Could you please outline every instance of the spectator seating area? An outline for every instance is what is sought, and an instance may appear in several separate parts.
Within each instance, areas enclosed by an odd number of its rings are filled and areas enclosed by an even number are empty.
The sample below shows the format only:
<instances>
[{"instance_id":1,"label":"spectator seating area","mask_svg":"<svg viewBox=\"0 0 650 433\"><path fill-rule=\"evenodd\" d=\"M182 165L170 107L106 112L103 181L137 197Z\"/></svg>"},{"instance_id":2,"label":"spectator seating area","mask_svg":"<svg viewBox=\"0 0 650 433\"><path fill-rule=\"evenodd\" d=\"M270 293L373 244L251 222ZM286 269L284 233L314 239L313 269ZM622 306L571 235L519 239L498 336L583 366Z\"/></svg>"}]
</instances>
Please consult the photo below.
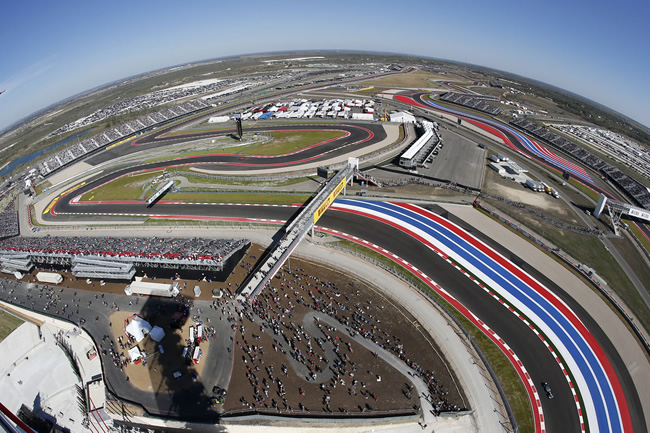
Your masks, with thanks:
<instances>
[{"instance_id":1,"label":"spectator seating area","mask_svg":"<svg viewBox=\"0 0 650 433\"><path fill-rule=\"evenodd\" d=\"M22 252L41 255L46 254L75 257L91 257L117 259L121 258L130 261L167 262L171 260L184 262L197 265L216 264L221 264L234 252L248 244L248 240L231 240L194 238L190 239L174 238L121 238L99 237L65 237L48 236L44 237L14 237L0 241L0 252Z\"/></svg>"},{"instance_id":2,"label":"spectator seating area","mask_svg":"<svg viewBox=\"0 0 650 433\"><path fill-rule=\"evenodd\" d=\"M517 119L510 122L513 125L518 127L536 137L546 142L557 149L580 161L590 168L606 176L610 181L635 202L645 209L650 209L650 194L646 188L639 182L617 168L604 161L599 157L581 147L565 138L550 131L544 127L524 119Z\"/></svg>"},{"instance_id":3,"label":"spectator seating area","mask_svg":"<svg viewBox=\"0 0 650 433\"><path fill-rule=\"evenodd\" d=\"M0 239L2 239L17 236L19 235L19 227L18 212L13 210L4 210L0 212Z\"/></svg>"},{"instance_id":4,"label":"spectator seating area","mask_svg":"<svg viewBox=\"0 0 650 433\"><path fill-rule=\"evenodd\" d=\"M131 135L176 119L187 114L202 110L210 106L202 100L192 100L179 105L172 106L157 112L143 116L137 119L120 125L114 128L74 144L60 151L43 162L39 164L38 169L39 173L44 177L90 153L103 148L119 140L130 136Z\"/></svg>"},{"instance_id":5,"label":"spectator seating area","mask_svg":"<svg viewBox=\"0 0 650 433\"><path fill-rule=\"evenodd\" d=\"M485 97L464 94L451 92L448 92L440 96L440 100L470 108L493 115L498 115L500 112L500 108L487 103Z\"/></svg>"}]
</instances>

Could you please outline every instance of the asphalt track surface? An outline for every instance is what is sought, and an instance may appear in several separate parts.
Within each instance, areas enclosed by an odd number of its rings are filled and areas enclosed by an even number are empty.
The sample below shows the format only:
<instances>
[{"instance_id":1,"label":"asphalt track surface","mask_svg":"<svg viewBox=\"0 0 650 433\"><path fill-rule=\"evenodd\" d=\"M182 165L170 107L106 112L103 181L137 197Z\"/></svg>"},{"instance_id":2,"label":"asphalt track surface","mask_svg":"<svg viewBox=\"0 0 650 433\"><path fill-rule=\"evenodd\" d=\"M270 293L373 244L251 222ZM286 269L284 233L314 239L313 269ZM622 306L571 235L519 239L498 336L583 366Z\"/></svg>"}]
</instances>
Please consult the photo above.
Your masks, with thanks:
<instances>
[{"instance_id":1,"label":"asphalt track surface","mask_svg":"<svg viewBox=\"0 0 650 433\"><path fill-rule=\"evenodd\" d=\"M573 397L553 356L537 337L513 314L505 314L502 304L477 289L476 285L449 268L445 261L416 239L406 236L399 230L368 218L330 210L318 222L325 227L356 235L380 246L407 260L434 279L503 338L511 347L525 365L538 389L541 382L550 382L556 398L550 400L541 394L547 431L581 431ZM247 218L262 218L286 221L299 212L296 207L222 205L218 206L194 205L161 202L147 210L142 203L107 203L91 205L81 213L89 211L109 214L122 213L147 213L166 217L179 216L240 220ZM552 290L570 306L582 320L608 356L624 389L636 431L645 431L642 406L637 396L634 384L614 346L608 339L596 319L590 317L579 304L535 269L492 240L483 237L482 240L510 259ZM480 233L452 217L454 222L481 238ZM66 219L77 219L69 215ZM88 216L78 216L84 220ZM72 207L78 212L77 206Z\"/></svg>"},{"instance_id":2,"label":"asphalt track surface","mask_svg":"<svg viewBox=\"0 0 650 433\"><path fill-rule=\"evenodd\" d=\"M425 93L419 92L405 93L397 96L397 100L404 103L417 106L426 110L443 112L455 115L497 136L501 135L507 145L543 166L548 167L560 173L567 170L582 183L599 194L603 194L609 198L627 203L627 199L596 176L589 176L590 169L585 169L578 163L573 163L569 157L564 157L552 148L545 145L541 146L515 129L477 114L471 114L444 106L424 99ZM650 228L647 224L633 221L642 232L645 237L650 240Z\"/></svg>"},{"instance_id":3,"label":"asphalt track surface","mask_svg":"<svg viewBox=\"0 0 650 433\"><path fill-rule=\"evenodd\" d=\"M476 286L465 278L459 278L455 271L449 272L449 265L421 243L398 230L368 218L330 211L318 222L323 226L355 235L383 247L407 260L428 274L502 337L513 349L525 365L538 388L541 382L548 382L552 384L555 397L552 401L541 395L547 431L581 431L572 395L554 358L537 337L513 315L503 313L503 306L493 299L477 290ZM298 211L293 207L247 206L214 206L183 204L162 201L147 210L143 202L125 203L69 204L70 199L106 181L107 177L113 178L128 172L170 166L170 161L141 167L129 167L91 181L83 187L59 200L51 214L45 215L45 219L74 220L79 217L71 215L61 215L69 212L76 214L146 214L171 217L179 216L221 219L265 218L286 221ZM560 288L553 285L540 273L531 268L526 270L552 289L570 305L589 329L608 356L623 386L632 417L635 431L646 431L642 408L632 382L614 346L607 338L595 319L588 316L577 302L568 297ZM237 169L243 163L268 168L270 163L291 165L299 156L308 157L307 153L301 153L272 158L257 158L249 156L250 161L239 160L240 156L224 155L189 158L183 161L203 162L200 158L208 158L205 162L223 162L223 158L237 158L230 160ZM316 146L311 155L316 156L323 153L323 148ZM494 246L498 248L508 257L508 250L489 241ZM157 146L157 141L150 141L142 146ZM520 267L524 261L513 258ZM173 140L188 140L186 136ZM314 129L311 125L302 128ZM89 218L80 215L81 220ZM201 132L200 137L208 135ZM360 141L365 138L359 134ZM277 127L286 130L286 126Z\"/></svg>"},{"instance_id":4,"label":"asphalt track surface","mask_svg":"<svg viewBox=\"0 0 650 433\"><path fill-rule=\"evenodd\" d=\"M310 161L341 155L383 140L386 136L383 126L379 124L326 124L294 124L258 126L245 128L245 133L258 132L292 131L337 130L347 133L343 137L333 140L326 141L285 155L271 156L265 156L230 154L207 155L178 159L173 162L167 161L147 165L141 169L150 169L161 168L174 165L218 165L220 170L237 170L246 169L251 170L285 166L290 167L300 165ZM164 136L168 133L178 129L183 125L178 125L162 129L150 135L126 142L93 156L84 161L92 165L98 165L125 155L146 150L150 151L156 148L205 138L212 138L236 133L235 129L194 132L188 132L181 135Z\"/></svg>"}]
</instances>

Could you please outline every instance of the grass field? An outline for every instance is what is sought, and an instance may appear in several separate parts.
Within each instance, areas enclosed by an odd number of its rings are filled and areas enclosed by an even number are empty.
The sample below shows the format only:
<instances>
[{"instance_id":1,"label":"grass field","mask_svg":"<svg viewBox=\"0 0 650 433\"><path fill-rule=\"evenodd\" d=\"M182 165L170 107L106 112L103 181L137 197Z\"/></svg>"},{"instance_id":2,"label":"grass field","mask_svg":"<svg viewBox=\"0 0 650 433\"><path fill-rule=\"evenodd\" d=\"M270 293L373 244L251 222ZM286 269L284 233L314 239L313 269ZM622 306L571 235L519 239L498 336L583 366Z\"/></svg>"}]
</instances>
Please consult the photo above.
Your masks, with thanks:
<instances>
[{"instance_id":1,"label":"grass field","mask_svg":"<svg viewBox=\"0 0 650 433\"><path fill-rule=\"evenodd\" d=\"M147 164L156 162L169 161L174 160L180 158L186 158L194 156L206 155L227 154L232 154L237 152L243 148L239 146L229 146L220 148L201 150L190 152L182 152L175 155L163 156L165 157L152 158L145 161Z\"/></svg>"},{"instance_id":2,"label":"grass field","mask_svg":"<svg viewBox=\"0 0 650 433\"><path fill-rule=\"evenodd\" d=\"M178 177L183 177L191 183L202 184L227 185L262 187L268 187L270 186L275 187L288 186L304 182L315 178L315 176L311 176L299 177L283 180L272 181L268 180L263 181L253 180L248 180L242 176L242 180L219 179L204 178L199 176L183 175Z\"/></svg>"},{"instance_id":3,"label":"grass field","mask_svg":"<svg viewBox=\"0 0 650 433\"><path fill-rule=\"evenodd\" d=\"M143 192L143 185L158 175L162 174L162 170L139 174L131 176L126 176L115 180L107 184L85 194L81 197L80 201L125 200L137 200Z\"/></svg>"},{"instance_id":4,"label":"grass field","mask_svg":"<svg viewBox=\"0 0 650 433\"><path fill-rule=\"evenodd\" d=\"M570 177L569 182L571 184L582 191L590 197L595 201L597 202L600 198L600 194L595 191L592 190L580 182Z\"/></svg>"},{"instance_id":5,"label":"grass field","mask_svg":"<svg viewBox=\"0 0 650 433\"><path fill-rule=\"evenodd\" d=\"M296 151L321 142L345 136L345 132L339 131L320 130L316 131L275 131L271 133L273 139L269 142L262 142L247 149L242 154L271 156L269 155L280 155Z\"/></svg>"},{"instance_id":6,"label":"grass field","mask_svg":"<svg viewBox=\"0 0 650 433\"><path fill-rule=\"evenodd\" d=\"M24 322L20 319L4 311L0 310L0 342L2 341L10 334L19 326Z\"/></svg>"}]
</instances>

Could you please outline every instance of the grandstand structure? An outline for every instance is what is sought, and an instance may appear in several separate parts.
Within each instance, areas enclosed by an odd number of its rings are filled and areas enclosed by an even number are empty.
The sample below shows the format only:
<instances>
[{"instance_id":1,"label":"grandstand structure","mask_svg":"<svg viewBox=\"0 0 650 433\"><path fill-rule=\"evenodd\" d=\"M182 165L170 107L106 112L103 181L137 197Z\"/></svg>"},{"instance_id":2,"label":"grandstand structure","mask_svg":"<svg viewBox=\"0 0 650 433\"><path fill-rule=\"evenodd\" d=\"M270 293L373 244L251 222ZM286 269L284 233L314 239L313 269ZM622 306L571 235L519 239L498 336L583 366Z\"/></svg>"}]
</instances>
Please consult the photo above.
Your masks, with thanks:
<instances>
[{"instance_id":1,"label":"grandstand structure","mask_svg":"<svg viewBox=\"0 0 650 433\"><path fill-rule=\"evenodd\" d=\"M489 104L485 101L496 101L497 99L490 96L473 94L471 95L452 92L448 92L440 95L440 100L469 108L497 116L501 112L500 108Z\"/></svg>"},{"instance_id":2,"label":"grandstand structure","mask_svg":"<svg viewBox=\"0 0 650 433\"><path fill-rule=\"evenodd\" d=\"M583 163L587 166L605 177L624 194L633 201L645 209L650 210L650 193L646 187L636 180L616 167L609 164L599 157L581 147L565 138L550 131L544 127L524 119L517 119L510 122L513 125L538 138L571 157Z\"/></svg>"},{"instance_id":3,"label":"grandstand structure","mask_svg":"<svg viewBox=\"0 0 650 433\"><path fill-rule=\"evenodd\" d=\"M74 162L90 154L103 149L119 141L130 138L140 133L144 133L178 119L178 118L203 111L211 107L211 105L199 99L188 101L182 104L174 105L159 111L141 117L79 142L60 151L39 164L37 168L41 176L45 177Z\"/></svg>"},{"instance_id":4,"label":"grandstand structure","mask_svg":"<svg viewBox=\"0 0 650 433\"><path fill-rule=\"evenodd\" d=\"M422 121L421 126L424 132L415 142L410 145L404 153L400 156L399 165L406 168L415 168L423 164L426 159L429 158L442 142L442 140L438 132L438 126L436 122Z\"/></svg>"},{"instance_id":5,"label":"grandstand structure","mask_svg":"<svg viewBox=\"0 0 650 433\"><path fill-rule=\"evenodd\" d=\"M19 231L18 212L16 211L9 210L5 210L0 213L0 239L12 237L19 235L20 229Z\"/></svg>"},{"instance_id":6,"label":"grandstand structure","mask_svg":"<svg viewBox=\"0 0 650 433\"><path fill-rule=\"evenodd\" d=\"M48 237L16 237L0 241L0 268L5 272L29 272L34 266L57 265L70 269L75 277L130 280L138 269L157 268L211 272L222 272L231 257L238 257L251 243L247 240L209 240L197 238L188 239L168 238L143 238Z\"/></svg>"}]
</instances>

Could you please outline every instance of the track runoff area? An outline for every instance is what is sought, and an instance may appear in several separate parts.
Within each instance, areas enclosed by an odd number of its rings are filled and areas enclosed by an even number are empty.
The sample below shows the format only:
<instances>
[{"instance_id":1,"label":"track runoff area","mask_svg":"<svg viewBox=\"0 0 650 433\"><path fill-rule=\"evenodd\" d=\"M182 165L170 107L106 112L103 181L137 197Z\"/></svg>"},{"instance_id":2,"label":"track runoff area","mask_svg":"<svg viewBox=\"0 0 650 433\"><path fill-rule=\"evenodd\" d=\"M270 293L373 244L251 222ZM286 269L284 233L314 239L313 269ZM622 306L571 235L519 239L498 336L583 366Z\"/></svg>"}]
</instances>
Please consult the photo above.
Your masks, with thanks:
<instances>
[{"instance_id":1,"label":"track runoff area","mask_svg":"<svg viewBox=\"0 0 650 433\"><path fill-rule=\"evenodd\" d=\"M412 205L337 199L330 208L345 216L339 230L324 225L322 229L362 244L372 246L390 258L404 264L421 262L423 249L398 255L391 251L398 249L399 239L383 240L381 225L389 226L398 230L404 238L411 238L424 245L432 257L442 258L476 280L480 290L472 295L478 298L495 299L506 308L500 316L513 315L519 318L514 322L483 314L481 305L468 309L455 296L453 283L442 288L432 280L440 271L427 266L411 267L415 275L439 293L496 343L513 364L526 387L533 409L536 431L570 431L580 430L622 432L633 431L627 401L618 378L599 344L572 310L551 291L504 257L460 228L430 211ZM329 143L333 148L310 147L307 151L259 159L249 155L243 161L233 155L213 155L188 158L178 163L160 163L154 167L138 166L88 180L59 195L46 209L47 219L59 220L76 215L136 215L161 217L156 208L144 209L141 202L81 203L73 199L98 186L127 173L191 164L214 164L225 171L241 169L257 169L279 167L299 167L309 162L325 159L335 153L335 143ZM531 359L525 364L517 353L532 347L540 347L551 354L556 367L566 379L572 400L571 419L561 415L559 421L553 419L555 407L550 415L543 412L548 403L540 397L538 387L548 366ZM204 218L205 206L183 204L183 213L176 215L166 206L164 218ZM240 221L259 221L261 215L266 215L268 208L252 206L234 207ZM367 135L346 146L341 153L345 153L364 145L371 145L376 139L372 130ZM372 221L376 229L372 234L360 229L355 233L359 218ZM513 322L524 333L509 342L509 328ZM279 222L288 220L293 210L277 212ZM233 217L214 216L210 219L228 219Z\"/></svg>"}]
</instances>

